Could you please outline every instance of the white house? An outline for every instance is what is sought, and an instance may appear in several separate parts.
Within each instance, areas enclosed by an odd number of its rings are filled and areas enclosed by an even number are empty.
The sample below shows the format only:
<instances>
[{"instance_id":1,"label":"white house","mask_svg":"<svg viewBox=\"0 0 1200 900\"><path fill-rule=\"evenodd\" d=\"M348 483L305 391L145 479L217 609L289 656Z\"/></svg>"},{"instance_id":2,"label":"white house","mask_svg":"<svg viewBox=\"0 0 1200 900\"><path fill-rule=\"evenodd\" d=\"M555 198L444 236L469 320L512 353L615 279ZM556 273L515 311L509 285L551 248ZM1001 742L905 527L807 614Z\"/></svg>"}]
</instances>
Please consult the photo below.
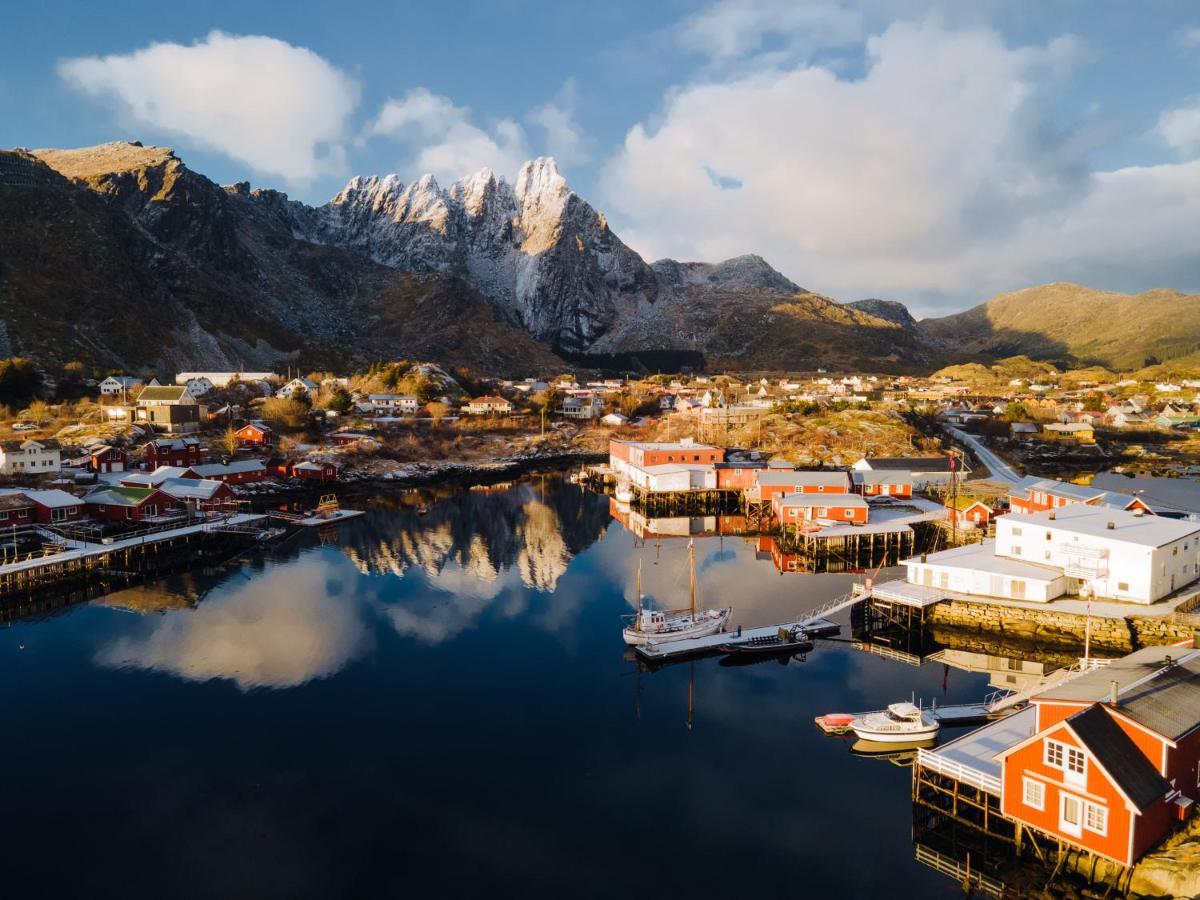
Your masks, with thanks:
<instances>
[{"instance_id":1,"label":"white house","mask_svg":"<svg viewBox=\"0 0 1200 900\"><path fill-rule=\"evenodd\" d=\"M985 541L905 560L906 581L910 584L977 596L1043 602L1047 602L1068 593L1068 579L1062 570L1053 566L1031 563L996 555L994 541Z\"/></svg>"},{"instance_id":2,"label":"white house","mask_svg":"<svg viewBox=\"0 0 1200 900\"><path fill-rule=\"evenodd\" d=\"M186 381L186 387L189 393L195 398L201 397L213 390L215 386L211 380L205 376L200 376Z\"/></svg>"},{"instance_id":3,"label":"white house","mask_svg":"<svg viewBox=\"0 0 1200 900\"><path fill-rule=\"evenodd\" d=\"M395 414L415 414L420 406L418 398L413 395L388 393L368 394L368 399L376 413Z\"/></svg>"},{"instance_id":4,"label":"white house","mask_svg":"<svg viewBox=\"0 0 1200 900\"><path fill-rule=\"evenodd\" d=\"M716 472L710 464L660 464L644 468L630 467L628 473L632 484L648 492L663 492L716 489Z\"/></svg>"},{"instance_id":5,"label":"white house","mask_svg":"<svg viewBox=\"0 0 1200 900\"><path fill-rule=\"evenodd\" d=\"M583 419L592 419L603 415L604 407L603 402L599 394L592 393L575 396L567 397L556 412L568 418Z\"/></svg>"},{"instance_id":6,"label":"white house","mask_svg":"<svg viewBox=\"0 0 1200 900\"><path fill-rule=\"evenodd\" d=\"M9 475L35 475L56 472L61 468L61 452L57 445L47 442L41 442L32 439L23 441L16 440L0 441L0 474Z\"/></svg>"},{"instance_id":7,"label":"white house","mask_svg":"<svg viewBox=\"0 0 1200 900\"><path fill-rule=\"evenodd\" d=\"M276 396L290 399L297 395L302 393L310 396L319 390L319 385L315 382L306 378L294 378L281 387L276 393Z\"/></svg>"},{"instance_id":8,"label":"white house","mask_svg":"<svg viewBox=\"0 0 1200 900\"><path fill-rule=\"evenodd\" d=\"M142 385L144 381L133 376L122 375L120 376L109 376L99 383L100 393L105 396L123 396L134 391L134 389Z\"/></svg>"}]
</instances>

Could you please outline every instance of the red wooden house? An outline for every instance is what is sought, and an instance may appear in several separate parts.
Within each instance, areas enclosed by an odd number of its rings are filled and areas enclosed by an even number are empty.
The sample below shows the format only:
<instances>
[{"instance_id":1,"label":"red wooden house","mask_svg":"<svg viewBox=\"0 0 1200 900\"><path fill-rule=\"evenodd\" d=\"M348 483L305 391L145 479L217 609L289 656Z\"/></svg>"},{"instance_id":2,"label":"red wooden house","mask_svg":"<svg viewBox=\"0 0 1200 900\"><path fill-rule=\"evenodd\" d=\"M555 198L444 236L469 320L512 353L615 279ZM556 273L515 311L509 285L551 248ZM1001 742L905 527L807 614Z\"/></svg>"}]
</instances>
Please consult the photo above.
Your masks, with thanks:
<instances>
[{"instance_id":1,"label":"red wooden house","mask_svg":"<svg viewBox=\"0 0 1200 900\"><path fill-rule=\"evenodd\" d=\"M610 465L620 473L630 466L644 469L653 466L673 463L710 464L724 461L725 449L696 443L690 440L684 440L677 442L640 442L614 439L610 439Z\"/></svg>"},{"instance_id":2,"label":"red wooden house","mask_svg":"<svg viewBox=\"0 0 1200 900\"><path fill-rule=\"evenodd\" d=\"M336 481L338 474L337 466L331 462L310 460L297 463L291 466L290 471L291 477L308 480L331 481Z\"/></svg>"},{"instance_id":3,"label":"red wooden house","mask_svg":"<svg viewBox=\"0 0 1200 900\"><path fill-rule=\"evenodd\" d=\"M772 502L779 497L791 494L848 494L850 489L850 479L847 472L834 470L803 471L785 470L772 468L757 471L755 488L750 490L749 496L762 502Z\"/></svg>"},{"instance_id":4,"label":"red wooden house","mask_svg":"<svg viewBox=\"0 0 1200 900\"><path fill-rule=\"evenodd\" d=\"M202 463L207 455L207 450L202 445L199 439L190 437L174 438L164 438L151 441L146 444L144 450L145 458L149 468L154 469L163 466L186 467Z\"/></svg>"},{"instance_id":5,"label":"red wooden house","mask_svg":"<svg viewBox=\"0 0 1200 900\"><path fill-rule=\"evenodd\" d=\"M106 487L88 494L83 500L87 514L93 518L109 521L143 521L166 514L178 505L174 498L156 488Z\"/></svg>"},{"instance_id":6,"label":"red wooden house","mask_svg":"<svg viewBox=\"0 0 1200 900\"><path fill-rule=\"evenodd\" d=\"M910 473L898 471L880 471L866 470L851 472L854 492L866 496L889 496L903 498L911 498L913 494L913 480Z\"/></svg>"},{"instance_id":7,"label":"red wooden house","mask_svg":"<svg viewBox=\"0 0 1200 900\"><path fill-rule=\"evenodd\" d=\"M1144 513L1152 513L1150 507L1138 497L1128 494L1097 489L1089 486L1031 476L1025 478L1010 488L1008 499L1012 512L1033 513L1059 508L1073 504L1083 504L1106 507L1128 511L1140 510Z\"/></svg>"},{"instance_id":8,"label":"red wooden house","mask_svg":"<svg viewBox=\"0 0 1200 900\"><path fill-rule=\"evenodd\" d=\"M84 517L85 512L83 500L60 489L26 490L25 495L33 504L34 519L41 524L59 524L76 521Z\"/></svg>"},{"instance_id":9,"label":"red wooden house","mask_svg":"<svg viewBox=\"0 0 1200 900\"><path fill-rule=\"evenodd\" d=\"M757 474L766 468L766 462L720 462L713 464L716 472L716 486L718 490L742 491L754 487L757 482Z\"/></svg>"},{"instance_id":10,"label":"red wooden house","mask_svg":"<svg viewBox=\"0 0 1200 900\"><path fill-rule=\"evenodd\" d=\"M273 446L277 440L272 428L262 421L254 420L247 423L237 430L236 435L239 446L244 447L250 447Z\"/></svg>"},{"instance_id":11,"label":"red wooden house","mask_svg":"<svg viewBox=\"0 0 1200 900\"><path fill-rule=\"evenodd\" d=\"M125 451L119 448L101 444L89 447L87 451L90 461L89 465L93 472L103 472L108 473L125 471L128 463Z\"/></svg>"},{"instance_id":12,"label":"red wooden house","mask_svg":"<svg viewBox=\"0 0 1200 900\"><path fill-rule=\"evenodd\" d=\"M953 500L948 500L946 504L947 514L947 520L961 528L972 528L987 527L995 513L993 509L982 501L966 497L959 497Z\"/></svg>"},{"instance_id":13,"label":"red wooden house","mask_svg":"<svg viewBox=\"0 0 1200 900\"><path fill-rule=\"evenodd\" d=\"M772 500L772 511L782 527L826 526L836 524L866 524L868 520L868 504L861 496L849 493L794 493L775 497Z\"/></svg>"},{"instance_id":14,"label":"red wooden house","mask_svg":"<svg viewBox=\"0 0 1200 900\"><path fill-rule=\"evenodd\" d=\"M32 501L23 493L15 492L0 494L0 528L24 527L35 521L34 513L35 507Z\"/></svg>"},{"instance_id":15,"label":"red wooden house","mask_svg":"<svg viewBox=\"0 0 1200 900\"><path fill-rule=\"evenodd\" d=\"M1103 668L1076 678L1033 698L1036 717L1033 735L997 754L1002 768L1001 809L1005 816L1035 831L1128 867L1161 841L1191 810L1198 795L1197 769L1200 758L1200 651L1156 646L1144 649Z\"/></svg>"}]
</instances>

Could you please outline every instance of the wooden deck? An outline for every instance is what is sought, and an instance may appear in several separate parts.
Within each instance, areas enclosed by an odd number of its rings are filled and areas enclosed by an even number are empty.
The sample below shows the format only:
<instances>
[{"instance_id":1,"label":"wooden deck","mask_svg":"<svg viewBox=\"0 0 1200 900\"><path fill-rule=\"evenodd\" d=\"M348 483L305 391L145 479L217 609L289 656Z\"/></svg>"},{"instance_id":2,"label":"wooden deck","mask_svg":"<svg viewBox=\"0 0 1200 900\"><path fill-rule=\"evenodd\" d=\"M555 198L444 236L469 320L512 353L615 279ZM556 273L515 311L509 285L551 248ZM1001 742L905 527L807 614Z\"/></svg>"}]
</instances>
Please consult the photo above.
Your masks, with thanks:
<instances>
[{"instance_id":1,"label":"wooden deck","mask_svg":"<svg viewBox=\"0 0 1200 900\"><path fill-rule=\"evenodd\" d=\"M824 618L812 618L807 620L742 629L740 637L736 631L726 631L704 637L635 647L636 652L642 660L652 663L716 653L722 644L740 644L747 643L756 638L775 636L781 628L791 629L800 628L813 637L829 636L840 631L840 626Z\"/></svg>"}]
</instances>

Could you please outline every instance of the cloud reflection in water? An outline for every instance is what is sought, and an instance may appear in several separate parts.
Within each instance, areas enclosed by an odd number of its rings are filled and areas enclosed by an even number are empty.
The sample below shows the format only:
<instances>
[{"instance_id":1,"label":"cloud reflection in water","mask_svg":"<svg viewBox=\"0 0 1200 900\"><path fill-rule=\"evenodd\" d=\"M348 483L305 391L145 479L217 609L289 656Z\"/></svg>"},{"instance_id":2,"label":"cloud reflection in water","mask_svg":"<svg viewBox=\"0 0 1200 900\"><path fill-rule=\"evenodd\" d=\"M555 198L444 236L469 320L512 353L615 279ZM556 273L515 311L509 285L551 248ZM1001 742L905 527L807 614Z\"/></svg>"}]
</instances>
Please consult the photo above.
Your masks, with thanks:
<instances>
[{"instance_id":1,"label":"cloud reflection in water","mask_svg":"<svg viewBox=\"0 0 1200 900\"><path fill-rule=\"evenodd\" d=\"M193 682L227 678L240 689L292 687L334 674L371 646L372 640L360 602L330 587L340 579L357 575L342 557L311 553L285 566L273 567L247 581L231 583L193 609L168 611L152 621L140 634L121 636L97 652L97 663L114 668L136 667L166 672Z\"/></svg>"}]
</instances>

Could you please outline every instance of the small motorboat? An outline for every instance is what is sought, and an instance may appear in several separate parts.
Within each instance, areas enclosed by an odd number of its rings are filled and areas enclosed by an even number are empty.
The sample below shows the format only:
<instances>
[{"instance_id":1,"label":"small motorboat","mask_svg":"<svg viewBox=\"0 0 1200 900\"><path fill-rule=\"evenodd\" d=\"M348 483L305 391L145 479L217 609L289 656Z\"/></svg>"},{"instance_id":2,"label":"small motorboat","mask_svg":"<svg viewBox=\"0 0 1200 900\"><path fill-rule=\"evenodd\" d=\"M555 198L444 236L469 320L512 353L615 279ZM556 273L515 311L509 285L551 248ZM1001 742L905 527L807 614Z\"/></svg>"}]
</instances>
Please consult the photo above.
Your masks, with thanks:
<instances>
[{"instance_id":1,"label":"small motorboat","mask_svg":"<svg viewBox=\"0 0 1200 900\"><path fill-rule=\"evenodd\" d=\"M633 492L631 486L625 482L621 482L614 488L614 497L618 503L627 504L631 503L633 499Z\"/></svg>"},{"instance_id":2,"label":"small motorboat","mask_svg":"<svg viewBox=\"0 0 1200 900\"><path fill-rule=\"evenodd\" d=\"M775 655L787 653L805 653L811 650L814 645L807 632L800 628L780 627L775 635L769 635L723 644L718 647L721 652L732 655Z\"/></svg>"},{"instance_id":3,"label":"small motorboat","mask_svg":"<svg viewBox=\"0 0 1200 900\"><path fill-rule=\"evenodd\" d=\"M849 727L862 740L877 743L915 743L936 737L940 727L938 722L931 711L921 709L909 701L889 705L885 711L869 713L853 720Z\"/></svg>"}]
</instances>

